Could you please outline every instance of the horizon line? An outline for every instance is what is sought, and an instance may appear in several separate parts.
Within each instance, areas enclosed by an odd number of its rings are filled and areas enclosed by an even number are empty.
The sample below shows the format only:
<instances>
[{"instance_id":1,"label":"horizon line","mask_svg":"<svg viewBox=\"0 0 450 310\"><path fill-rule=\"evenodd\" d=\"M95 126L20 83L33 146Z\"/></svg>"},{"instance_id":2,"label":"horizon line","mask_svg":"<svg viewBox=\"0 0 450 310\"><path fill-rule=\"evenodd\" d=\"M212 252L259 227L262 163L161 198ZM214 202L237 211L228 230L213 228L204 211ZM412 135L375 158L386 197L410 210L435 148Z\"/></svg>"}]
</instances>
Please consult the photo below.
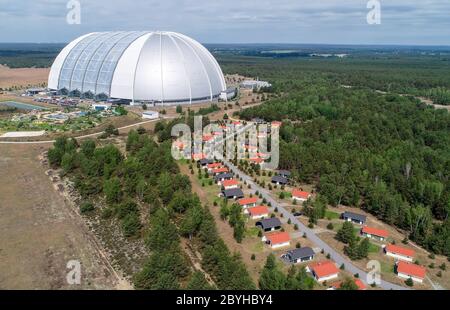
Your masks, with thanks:
<instances>
[{"instance_id":1,"label":"horizon line","mask_svg":"<svg viewBox=\"0 0 450 310\"><path fill-rule=\"evenodd\" d=\"M328 46L373 46L396 47L450 47L450 43L446 44L431 44L409 43L405 44L385 43L310 43L288 42L282 42L284 43L276 42L265 42L247 43L239 42L241 43L233 42L222 43L216 42L199 42L202 44L228 45L305 45ZM68 44L72 41L66 42L24 42L0 42L0 44L64 44Z\"/></svg>"}]
</instances>

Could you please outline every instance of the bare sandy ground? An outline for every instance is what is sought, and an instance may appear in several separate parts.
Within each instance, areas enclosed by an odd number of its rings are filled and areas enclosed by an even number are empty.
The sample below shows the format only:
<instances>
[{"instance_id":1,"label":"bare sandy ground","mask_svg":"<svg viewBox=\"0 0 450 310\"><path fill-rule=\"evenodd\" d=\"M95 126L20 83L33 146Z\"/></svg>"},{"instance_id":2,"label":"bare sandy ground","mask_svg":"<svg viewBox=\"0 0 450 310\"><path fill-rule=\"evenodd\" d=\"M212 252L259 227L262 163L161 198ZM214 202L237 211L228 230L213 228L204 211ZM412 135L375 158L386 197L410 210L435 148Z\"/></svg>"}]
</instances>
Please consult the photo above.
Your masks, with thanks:
<instances>
[{"instance_id":1,"label":"bare sandy ground","mask_svg":"<svg viewBox=\"0 0 450 310\"><path fill-rule=\"evenodd\" d=\"M50 68L23 68L11 69L5 66L0 65L0 88L8 88L14 86L21 86L26 87L29 85L38 85L42 83L47 83Z\"/></svg>"},{"instance_id":2,"label":"bare sandy ground","mask_svg":"<svg viewBox=\"0 0 450 310\"><path fill-rule=\"evenodd\" d=\"M101 253L84 227L81 218L74 215L65 199L56 192L37 157L46 146L12 145L0 145L0 289L108 289L123 288L123 284L101 257ZM66 266L70 260L78 260L81 264L81 285L68 285L66 278L69 270Z\"/></svg>"}]
</instances>

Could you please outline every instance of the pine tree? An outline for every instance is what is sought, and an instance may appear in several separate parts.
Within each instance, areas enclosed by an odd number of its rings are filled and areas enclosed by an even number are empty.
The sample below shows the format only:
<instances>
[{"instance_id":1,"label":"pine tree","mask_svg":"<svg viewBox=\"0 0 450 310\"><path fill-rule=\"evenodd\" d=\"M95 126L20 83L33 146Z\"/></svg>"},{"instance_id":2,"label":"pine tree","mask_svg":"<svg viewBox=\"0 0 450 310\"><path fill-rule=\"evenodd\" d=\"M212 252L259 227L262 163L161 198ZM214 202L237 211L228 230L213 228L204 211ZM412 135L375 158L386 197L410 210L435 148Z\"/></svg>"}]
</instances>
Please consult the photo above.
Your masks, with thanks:
<instances>
[{"instance_id":1,"label":"pine tree","mask_svg":"<svg viewBox=\"0 0 450 310\"><path fill-rule=\"evenodd\" d=\"M270 254L267 258L266 263L261 273L259 281L259 285L260 289L265 290L281 290L285 289L286 285L286 278L282 271L277 268L276 263L276 259L274 255Z\"/></svg>"},{"instance_id":2,"label":"pine tree","mask_svg":"<svg viewBox=\"0 0 450 310\"><path fill-rule=\"evenodd\" d=\"M344 243L348 244L351 242L356 240L356 238L353 225L352 223L345 221L343 224L343 225L339 230L336 235L336 239Z\"/></svg>"}]
</instances>

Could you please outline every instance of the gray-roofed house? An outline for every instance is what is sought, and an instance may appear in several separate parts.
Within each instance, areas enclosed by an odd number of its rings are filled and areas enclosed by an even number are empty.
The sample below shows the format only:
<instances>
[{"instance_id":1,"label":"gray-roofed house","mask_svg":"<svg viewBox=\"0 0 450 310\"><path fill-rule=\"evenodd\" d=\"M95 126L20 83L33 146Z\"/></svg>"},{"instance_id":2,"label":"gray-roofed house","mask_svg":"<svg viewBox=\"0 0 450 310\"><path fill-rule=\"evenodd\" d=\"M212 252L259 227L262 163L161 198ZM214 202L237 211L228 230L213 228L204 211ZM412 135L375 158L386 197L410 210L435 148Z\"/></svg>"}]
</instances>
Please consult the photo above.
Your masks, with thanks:
<instances>
[{"instance_id":1,"label":"gray-roofed house","mask_svg":"<svg viewBox=\"0 0 450 310\"><path fill-rule=\"evenodd\" d=\"M239 188L231 188L233 189L222 190L222 195L227 199L239 199L244 197L244 195L243 191Z\"/></svg>"},{"instance_id":2,"label":"gray-roofed house","mask_svg":"<svg viewBox=\"0 0 450 310\"><path fill-rule=\"evenodd\" d=\"M270 218L261 220L257 222L256 222L255 226L259 226L264 232L277 230L281 229L282 224L280 220L278 218L274 217L275 218Z\"/></svg>"},{"instance_id":3,"label":"gray-roofed house","mask_svg":"<svg viewBox=\"0 0 450 310\"><path fill-rule=\"evenodd\" d=\"M199 163L201 166L205 166L214 162L212 159L201 159L200 158Z\"/></svg>"},{"instance_id":4,"label":"gray-roofed house","mask_svg":"<svg viewBox=\"0 0 450 310\"><path fill-rule=\"evenodd\" d=\"M278 176L280 175L272 177L271 182L276 184L279 185L286 185L288 183L288 179L282 176Z\"/></svg>"},{"instance_id":5,"label":"gray-roofed house","mask_svg":"<svg viewBox=\"0 0 450 310\"><path fill-rule=\"evenodd\" d=\"M283 177L286 178L290 178L291 174L291 172L287 170L279 170L278 173L278 175Z\"/></svg>"},{"instance_id":6,"label":"gray-roofed house","mask_svg":"<svg viewBox=\"0 0 450 310\"><path fill-rule=\"evenodd\" d=\"M289 262L294 264L309 261L314 259L315 254L312 248L308 247L301 247L303 248L298 248L291 250L287 251L282 257L288 261Z\"/></svg>"},{"instance_id":7,"label":"gray-roofed house","mask_svg":"<svg viewBox=\"0 0 450 310\"><path fill-rule=\"evenodd\" d=\"M215 176L214 175L214 180L216 184L221 185L221 183L225 180L229 180L233 179L233 174L229 172L228 173L224 173L218 174Z\"/></svg>"},{"instance_id":8,"label":"gray-roofed house","mask_svg":"<svg viewBox=\"0 0 450 310\"><path fill-rule=\"evenodd\" d=\"M366 221L366 216L364 215L359 214L347 211L346 210L342 215L341 217L346 221L350 221L356 223L360 225L363 225Z\"/></svg>"}]
</instances>

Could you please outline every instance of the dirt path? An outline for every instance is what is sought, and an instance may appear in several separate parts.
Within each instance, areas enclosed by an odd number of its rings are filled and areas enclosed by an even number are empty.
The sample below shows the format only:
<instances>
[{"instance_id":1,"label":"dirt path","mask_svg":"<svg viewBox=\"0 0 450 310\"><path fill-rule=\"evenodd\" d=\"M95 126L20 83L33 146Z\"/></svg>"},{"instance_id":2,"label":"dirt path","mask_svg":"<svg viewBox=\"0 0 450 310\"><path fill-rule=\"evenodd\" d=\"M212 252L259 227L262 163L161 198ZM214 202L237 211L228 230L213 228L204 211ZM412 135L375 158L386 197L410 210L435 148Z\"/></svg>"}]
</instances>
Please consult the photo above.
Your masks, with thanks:
<instances>
[{"instance_id":1,"label":"dirt path","mask_svg":"<svg viewBox=\"0 0 450 310\"><path fill-rule=\"evenodd\" d=\"M44 146L32 145L0 145L0 288L7 289L129 289L130 285L119 279L105 262L101 252L88 233L83 227L82 219L70 212L70 205L54 189L53 185L44 172L44 168L37 159L39 154L44 150ZM78 260L81 264L81 285L72 285L67 283L66 277L69 270L66 266L70 260Z\"/></svg>"}]
</instances>

